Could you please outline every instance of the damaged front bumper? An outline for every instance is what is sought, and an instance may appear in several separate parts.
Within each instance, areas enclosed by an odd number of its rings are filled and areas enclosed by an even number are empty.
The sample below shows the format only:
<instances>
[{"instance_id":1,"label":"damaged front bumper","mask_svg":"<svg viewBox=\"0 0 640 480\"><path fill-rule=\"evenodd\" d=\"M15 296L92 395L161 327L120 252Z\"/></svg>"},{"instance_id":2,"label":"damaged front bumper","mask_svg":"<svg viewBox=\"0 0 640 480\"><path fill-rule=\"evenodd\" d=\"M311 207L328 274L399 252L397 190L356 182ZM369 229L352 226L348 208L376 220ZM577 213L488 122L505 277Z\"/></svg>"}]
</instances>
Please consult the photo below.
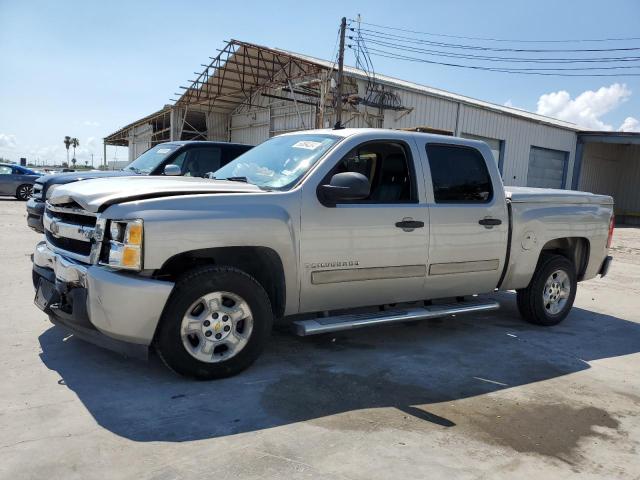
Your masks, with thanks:
<instances>
[{"instance_id":1,"label":"damaged front bumper","mask_svg":"<svg viewBox=\"0 0 640 480\"><path fill-rule=\"evenodd\" d=\"M145 356L152 341L160 317L174 284L118 271L104 266L79 263L53 251L44 241L36 246L33 258L33 278L36 291L36 305L48 314L53 323L62 325L79 337L96 344L132 356Z\"/></svg>"}]
</instances>

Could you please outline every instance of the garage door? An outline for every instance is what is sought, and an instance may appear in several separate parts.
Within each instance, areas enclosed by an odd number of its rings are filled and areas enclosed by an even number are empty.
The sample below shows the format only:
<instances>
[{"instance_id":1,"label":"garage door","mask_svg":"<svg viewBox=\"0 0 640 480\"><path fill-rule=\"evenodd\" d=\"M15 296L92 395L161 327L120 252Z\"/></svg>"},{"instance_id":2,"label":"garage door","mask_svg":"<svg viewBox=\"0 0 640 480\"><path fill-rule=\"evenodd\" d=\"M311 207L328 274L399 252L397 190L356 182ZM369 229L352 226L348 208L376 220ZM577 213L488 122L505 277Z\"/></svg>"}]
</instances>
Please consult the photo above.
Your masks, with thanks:
<instances>
[{"instance_id":1,"label":"garage door","mask_svg":"<svg viewBox=\"0 0 640 480\"><path fill-rule=\"evenodd\" d=\"M531 146L527 178L527 186L533 187L550 188L563 188L566 171L568 152L542 148Z\"/></svg>"}]
</instances>

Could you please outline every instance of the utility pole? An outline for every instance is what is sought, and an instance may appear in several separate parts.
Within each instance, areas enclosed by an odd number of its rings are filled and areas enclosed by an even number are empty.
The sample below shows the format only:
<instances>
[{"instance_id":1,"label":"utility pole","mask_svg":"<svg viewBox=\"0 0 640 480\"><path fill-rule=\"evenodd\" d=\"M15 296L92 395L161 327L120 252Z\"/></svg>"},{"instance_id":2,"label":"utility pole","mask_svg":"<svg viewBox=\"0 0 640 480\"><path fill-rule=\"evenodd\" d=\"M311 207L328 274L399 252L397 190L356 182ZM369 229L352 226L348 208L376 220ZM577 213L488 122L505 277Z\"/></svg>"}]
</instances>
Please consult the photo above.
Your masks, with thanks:
<instances>
[{"instance_id":1,"label":"utility pole","mask_svg":"<svg viewBox=\"0 0 640 480\"><path fill-rule=\"evenodd\" d=\"M342 114L343 78L344 56L346 25L346 17L343 17L341 21L340 34L340 44L338 62L337 103L336 108L336 119L335 128L342 128L342 122L341 124Z\"/></svg>"}]
</instances>

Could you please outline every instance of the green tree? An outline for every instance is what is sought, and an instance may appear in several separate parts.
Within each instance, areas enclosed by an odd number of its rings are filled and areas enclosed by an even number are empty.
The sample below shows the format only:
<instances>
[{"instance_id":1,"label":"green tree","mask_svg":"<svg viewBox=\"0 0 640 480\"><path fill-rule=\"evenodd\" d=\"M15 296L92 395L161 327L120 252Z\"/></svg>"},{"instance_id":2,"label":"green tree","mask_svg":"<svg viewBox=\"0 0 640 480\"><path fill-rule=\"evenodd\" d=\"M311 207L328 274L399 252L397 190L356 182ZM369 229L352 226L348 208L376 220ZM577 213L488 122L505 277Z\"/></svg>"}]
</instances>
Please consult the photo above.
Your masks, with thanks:
<instances>
[{"instance_id":1,"label":"green tree","mask_svg":"<svg viewBox=\"0 0 640 480\"><path fill-rule=\"evenodd\" d=\"M69 161L69 149L71 145L71 137L69 136L65 136L64 138L64 142L63 142L66 148L67 152L67 165Z\"/></svg>"},{"instance_id":2,"label":"green tree","mask_svg":"<svg viewBox=\"0 0 640 480\"><path fill-rule=\"evenodd\" d=\"M79 140L75 137L71 139L71 145L73 149L73 156L72 160L71 160L74 167L75 167L77 161L75 157L76 149L80 144Z\"/></svg>"}]
</instances>

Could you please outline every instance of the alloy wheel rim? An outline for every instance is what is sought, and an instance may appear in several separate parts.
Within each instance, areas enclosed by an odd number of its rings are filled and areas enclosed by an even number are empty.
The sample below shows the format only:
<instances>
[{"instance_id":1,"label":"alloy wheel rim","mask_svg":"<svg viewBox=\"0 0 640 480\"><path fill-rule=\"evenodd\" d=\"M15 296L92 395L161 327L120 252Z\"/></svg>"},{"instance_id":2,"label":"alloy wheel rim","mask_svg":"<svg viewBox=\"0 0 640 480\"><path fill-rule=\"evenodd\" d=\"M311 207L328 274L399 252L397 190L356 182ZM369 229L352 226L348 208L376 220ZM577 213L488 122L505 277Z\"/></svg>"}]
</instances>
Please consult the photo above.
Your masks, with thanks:
<instances>
[{"instance_id":1,"label":"alloy wheel rim","mask_svg":"<svg viewBox=\"0 0 640 480\"><path fill-rule=\"evenodd\" d=\"M180 332L183 345L186 350L193 358L206 363L217 363L231 358L239 353L247 344L253 328L253 318L251 310L246 301L238 295L230 292L218 291L209 293L197 299L186 311L182 319Z\"/></svg>"},{"instance_id":2,"label":"alloy wheel rim","mask_svg":"<svg viewBox=\"0 0 640 480\"><path fill-rule=\"evenodd\" d=\"M20 196L23 198L27 198L30 196L31 192L31 188L27 186L23 186L21 187L20 188Z\"/></svg>"},{"instance_id":3,"label":"alloy wheel rim","mask_svg":"<svg viewBox=\"0 0 640 480\"><path fill-rule=\"evenodd\" d=\"M551 315L556 315L562 312L566 305L571 292L571 287L568 274L563 270L556 270L548 277L545 283L542 295L543 299L543 304L546 312Z\"/></svg>"}]
</instances>

